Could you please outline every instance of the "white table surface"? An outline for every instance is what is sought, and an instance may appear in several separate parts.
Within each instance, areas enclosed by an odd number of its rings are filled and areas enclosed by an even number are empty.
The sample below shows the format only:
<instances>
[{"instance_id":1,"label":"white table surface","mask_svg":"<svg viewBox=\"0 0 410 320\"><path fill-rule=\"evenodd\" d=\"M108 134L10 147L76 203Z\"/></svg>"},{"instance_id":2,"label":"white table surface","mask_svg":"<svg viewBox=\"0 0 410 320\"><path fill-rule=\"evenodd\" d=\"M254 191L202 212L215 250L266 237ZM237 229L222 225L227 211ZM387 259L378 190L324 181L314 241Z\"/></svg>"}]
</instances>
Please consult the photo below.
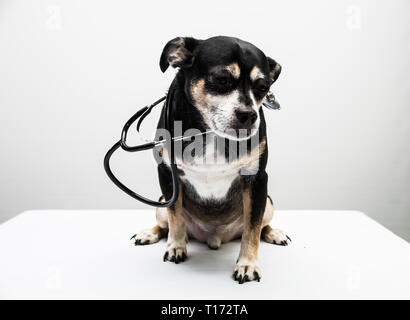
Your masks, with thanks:
<instances>
[{"instance_id":1,"label":"white table surface","mask_svg":"<svg viewBox=\"0 0 410 320\"><path fill-rule=\"evenodd\" d=\"M145 210L75 211L27 211L0 225L0 299L225 299L335 299L410 298L410 244L392 233L362 213L351 211L279 211L275 213L273 225L285 230L293 241L289 246L277 246L261 242L259 254L262 276L261 283L251 282L240 285L230 278L239 250L239 240L224 245L217 251L211 250L204 244L192 241L188 245L189 259L183 263L177 264L162 261L166 243L164 239L157 244L146 246L134 246L129 239L138 230L153 226L155 219L154 209Z\"/></svg>"}]
</instances>

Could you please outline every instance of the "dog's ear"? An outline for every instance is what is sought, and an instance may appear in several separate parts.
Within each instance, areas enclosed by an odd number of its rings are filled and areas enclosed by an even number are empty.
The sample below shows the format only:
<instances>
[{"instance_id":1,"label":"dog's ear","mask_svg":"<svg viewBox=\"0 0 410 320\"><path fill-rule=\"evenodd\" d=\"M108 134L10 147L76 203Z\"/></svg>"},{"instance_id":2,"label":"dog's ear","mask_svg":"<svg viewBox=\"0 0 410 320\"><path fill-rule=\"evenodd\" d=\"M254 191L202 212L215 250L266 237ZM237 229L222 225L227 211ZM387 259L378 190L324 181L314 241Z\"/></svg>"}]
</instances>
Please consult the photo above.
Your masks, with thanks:
<instances>
[{"instance_id":1,"label":"dog's ear","mask_svg":"<svg viewBox=\"0 0 410 320\"><path fill-rule=\"evenodd\" d=\"M194 56L193 52L195 48L201 41L193 38L187 37L177 37L177 38L170 40L165 46L161 55L160 60L160 67L162 72L166 71L169 65L175 68L177 67L186 68L192 66L194 60Z\"/></svg>"},{"instance_id":2,"label":"dog's ear","mask_svg":"<svg viewBox=\"0 0 410 320\"><path fill-rule=\"evenodd\" d=\"M279 76L281 72L281 65L271 58L269 57L267 57L268 62L270 71L269 75L272 82L273 83L276 81Z\"/></svg>"}]
</instances>

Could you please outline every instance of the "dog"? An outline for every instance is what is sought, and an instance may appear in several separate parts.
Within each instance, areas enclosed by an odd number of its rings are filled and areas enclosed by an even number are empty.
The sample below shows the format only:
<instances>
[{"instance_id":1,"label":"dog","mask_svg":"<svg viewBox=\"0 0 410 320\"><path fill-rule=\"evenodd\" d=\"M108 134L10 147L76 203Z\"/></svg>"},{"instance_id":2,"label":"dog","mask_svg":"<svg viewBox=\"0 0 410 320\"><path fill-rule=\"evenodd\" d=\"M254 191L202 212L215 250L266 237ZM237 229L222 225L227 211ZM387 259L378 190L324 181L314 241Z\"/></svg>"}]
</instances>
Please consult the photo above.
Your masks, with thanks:
<instances>
[{"instance_id":1,"label":"dog","mask_svg":"<svg viewBox=\"0 0 410 320\"><path fill-rule=\"evenodd\" d=\"M281 71L281 65L250 43L233 37L218 36L203 40L187 37L180 37L170 40L165 46L160 58L160 68L163 73L171 66L179 69L176 75L176 88L172 103L172 120L182 124L183 131L193 128L203 133L210 131L225 143L237 144L246 141L246 152L238 155L229 161L221 164L208 163L209 158L227 158L226 150L215 151L214 146L207 142L202 143L203 151L192 155L192 161L186 161L176 154L180 186L178 200L169 208L157 208L156 213L157 225L133 236L136 246L156 243L162 238L168 237L166 250L163 259L178 264L187 258L187 242L190 237L205 243L212 249L218 249L222 243L241 237L241 245L238 259L233 272L233 278L240 283L261 279L261 271L258 261L258 250L260 239L272 244L287 245L290 238L280 229L272 228L269 224L273 216L273 203L267 192L268 175L265 170L268 156L266 128L262 104L271 86L277 79ZM161 147L159 151L165 161L158 164L158 173L162 194L160 201L169 200L172 194L172 181L166 149ZM165 128L165 115L163 109L157 129ZM259 143L253 146L250 142L256 135ZM182 144L183 151L189 147L185 140ZM237 133L241 130L245 132L241 138ZM247 170L253 174L240 174L244 170Z\"/></svg>"}]
</instances>

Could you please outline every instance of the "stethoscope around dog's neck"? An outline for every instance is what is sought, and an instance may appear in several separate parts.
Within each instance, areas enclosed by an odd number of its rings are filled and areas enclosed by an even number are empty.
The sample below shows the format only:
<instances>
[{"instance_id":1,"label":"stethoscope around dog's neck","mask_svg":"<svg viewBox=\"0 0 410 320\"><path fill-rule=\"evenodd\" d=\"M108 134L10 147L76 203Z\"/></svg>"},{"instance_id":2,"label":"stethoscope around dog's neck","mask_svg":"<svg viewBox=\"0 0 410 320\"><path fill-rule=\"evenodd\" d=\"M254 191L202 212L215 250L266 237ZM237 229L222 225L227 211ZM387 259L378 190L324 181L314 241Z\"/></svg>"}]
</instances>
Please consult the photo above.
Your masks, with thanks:
<instances>
[{"instance_id":1,"label":"stethoscope around dog's neck","mask_svg":"<svg viewBox=\"0 0 410 320\"><path fill-rule=\"evenodd\" d=\"M127 137L128 131L132 124L138 120L137 127L138 132L142 122L155 106L165 100L165 130L170 133L172 142L175 141L189 139L193 137L213 132L214 131L210 130L189 136L173 136L171 111L177 83L176 77L172 82L167 94L149 106L146 106L136 112L124 125L121 134L121 139L117 142L109 149L104 158L104 168L108 176L115 185L130 196L137 200L149 205L157 207L170 207L175 203L179 195L179 178L175 161L174 147L174 143L168 143L164 146L168 148L169 164L171 172L173 189L172 194L169 200L162 202L151 200L140 195L128 188L120 181L116 177L113 173L110 166L110 159L114 152L120 148L128 152L135 152L152 149L158 145L163 144L168 141L165 139L157 141L150 141L140 145L130 147L127 143ZM276 100L273 93L269 92L267 95L263 105L269 109L280 109L280 105Z\"/></svg>"}]
</instances>

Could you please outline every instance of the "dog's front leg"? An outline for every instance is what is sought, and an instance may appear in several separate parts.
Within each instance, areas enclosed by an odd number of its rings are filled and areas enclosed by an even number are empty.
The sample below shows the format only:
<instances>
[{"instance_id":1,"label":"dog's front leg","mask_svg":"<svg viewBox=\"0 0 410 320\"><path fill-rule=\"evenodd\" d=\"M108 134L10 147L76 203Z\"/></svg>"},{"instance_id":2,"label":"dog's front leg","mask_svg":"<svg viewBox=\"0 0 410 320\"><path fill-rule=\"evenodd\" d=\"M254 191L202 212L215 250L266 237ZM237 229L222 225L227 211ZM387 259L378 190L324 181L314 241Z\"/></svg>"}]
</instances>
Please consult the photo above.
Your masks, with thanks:
<instances>
[{"instance_id":1,"label":"dog's front leg","mask_svg":"<svg viewBox=\"0 0 410 320\"><path fill-rule=\"evenodd\" d=\"M187 237L185 221L184 217L182 213L182 197L180 192L179 198L175 204L167 209L168 217L168 224L169 230L168 234L167 247L166 251L164 255L164 261L169 261L177 263L184 261L187 257L187 252L186 248L188 237Z\"/></svg>"},{"instance_id":2,"label":"dog's front leg","mask_svg":"<svg viewBox=\"0 0 410 320\"><path fill-rule=\"evenodd\" d=\"M267 190L267 174L264 172L259 175L254 183L243 191L243 202L244 228L242 236L240 253L233 274L235 280L242 284L247 281L255 280L259 281L261 277L261 272L258 261L258 254L263 216L266 204Z\"/></svg>"}]
</instances>

